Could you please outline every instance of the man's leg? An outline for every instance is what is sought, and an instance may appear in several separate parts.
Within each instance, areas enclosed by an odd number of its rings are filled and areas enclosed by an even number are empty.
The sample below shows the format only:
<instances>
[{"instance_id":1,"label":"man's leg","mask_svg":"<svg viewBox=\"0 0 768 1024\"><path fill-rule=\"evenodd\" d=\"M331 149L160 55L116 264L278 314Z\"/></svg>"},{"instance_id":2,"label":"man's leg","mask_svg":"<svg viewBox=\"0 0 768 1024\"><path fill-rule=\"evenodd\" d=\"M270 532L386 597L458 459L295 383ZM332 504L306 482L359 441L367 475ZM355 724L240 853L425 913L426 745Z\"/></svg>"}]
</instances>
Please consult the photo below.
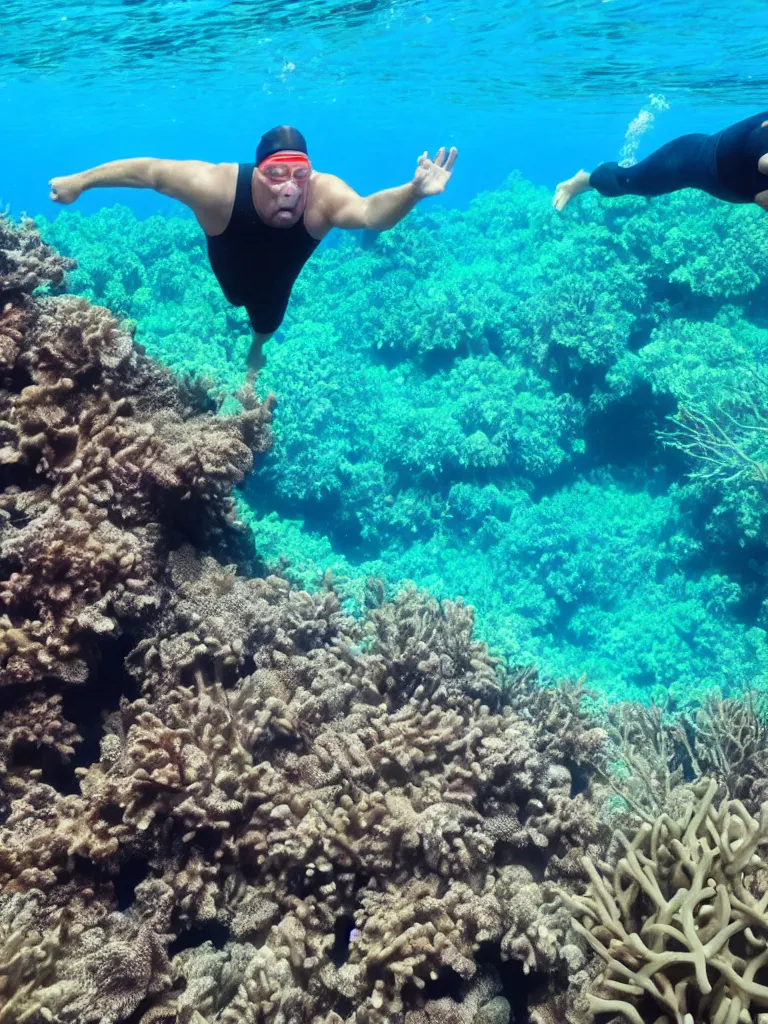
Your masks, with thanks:
<instances>
[{"instance_id":1,"label":"man's leg","mask_svg":"<svg viewBox=\"0 0 768 1024\"><path fill-rule=\"evenodd\" d=\"M252 329L252 340L247 359L247 380L249 384L254 381L258 373L265 366L265 360L262 349L264 344L273 336L274 332L264 333Z\"/></svg>"},{"instance_id":2,"label":"man's leg","mask_svg":"<svg viewBox=\"0 0 768 1024\"><path fill-rule=\"evenodd\" d=\"M606 163L599 166L591 175L581 170L572 178L558 185L553 206L561 210L574 196L593 188L606 197L629 195L652 197L671 193L688 187L697 188L705 181L707 169L700 166L702 160L708 160L708 154L704 143L709 137L701 134L691 134L680 137L661 147L642 161L630 167L622 167L617 163Z\"/></svg>"},{"instance_id":3,"label":"man's leg","mask_svg":"<svg viewBox=\"0 0 768 1024\"><path fill-rule=\"evenodd\" d=\"M252 339L247 361L249 383L252 383L258 373L265 366L265 359L262 350L264 345L277 331L281 325L284 318L290 295L290 290L280 293L273 290L268 296L262 297L256 304L245 306L252 329Z\"/></svg>"},{"instance_id":4,"label":"man's leg","mask_svg":"<svg viewBox=\"0 0 768 1024\"><path fill-rule=\"evenodd\" d=\"M706 169L700 166L701 159L707 156L703 143L708 137L700 134L691 134L673 140L660 148L643 160L631 167L622 167L615 163L603 164L590 175L590 183L601 195L608 196L632 195L652 197L668 194L687 188L697 188L705 177Z\"/></svg>"},{"instance_id":5,"label":"man's leg","mask_svg":"<svg viewBox=\"0 0 768 1024\"><path fill-rule=\"evenodd\" d=\"M582 169L572 177L558 184L556 188L553 203L554 208L559 211L563 210L570 200L576 196L592 189L589 172Z\"/></svg>"}]
</instances>

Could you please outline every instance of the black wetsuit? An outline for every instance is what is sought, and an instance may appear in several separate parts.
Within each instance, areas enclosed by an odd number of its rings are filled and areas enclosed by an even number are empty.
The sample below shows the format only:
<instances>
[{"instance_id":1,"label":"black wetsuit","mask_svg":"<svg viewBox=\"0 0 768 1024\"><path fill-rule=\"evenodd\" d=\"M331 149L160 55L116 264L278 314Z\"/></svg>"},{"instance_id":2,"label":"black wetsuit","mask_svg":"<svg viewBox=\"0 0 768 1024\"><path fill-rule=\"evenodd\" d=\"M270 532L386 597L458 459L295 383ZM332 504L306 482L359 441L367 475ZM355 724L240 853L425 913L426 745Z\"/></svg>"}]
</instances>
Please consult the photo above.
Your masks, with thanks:
<instances>
[{"instance_id":1,"label":"black wetsuit","mask_svg":"<svg viewBox=\"0 0 768 1024\"><path fill-rule=\"evenodd\" d=\"M590 183L601 195L613 197L624 195L655 196L671 193L686 188L696 188L731 203L751 203L759 192L768 190L768 177L758 170L758 161L768 150L768 128L761 128L762 122L768 120L768 111L737 123L713 135L693 134L680 137L665 145L632 167L621 167L615 163L602 164L591 174Z\"/></svg>"},{"instance_id":2,"label":"black wetsuit","mask_svg":"<svg viewBox=\"0 0 768 1024\"><path fill-rule=\"evenodd\" d=\"M276 330L283 320L293 286L303 267L320 243L307 232L303 217L290 228L271 227L262 220L253 205L252 192L252 178L255 164L239 164L236 192L232 215L224 232L216 236L206 236L210 263L227 300L233 305L245 307L253 328L257 333L268 334Z\"/></svg>"}]
</instances>

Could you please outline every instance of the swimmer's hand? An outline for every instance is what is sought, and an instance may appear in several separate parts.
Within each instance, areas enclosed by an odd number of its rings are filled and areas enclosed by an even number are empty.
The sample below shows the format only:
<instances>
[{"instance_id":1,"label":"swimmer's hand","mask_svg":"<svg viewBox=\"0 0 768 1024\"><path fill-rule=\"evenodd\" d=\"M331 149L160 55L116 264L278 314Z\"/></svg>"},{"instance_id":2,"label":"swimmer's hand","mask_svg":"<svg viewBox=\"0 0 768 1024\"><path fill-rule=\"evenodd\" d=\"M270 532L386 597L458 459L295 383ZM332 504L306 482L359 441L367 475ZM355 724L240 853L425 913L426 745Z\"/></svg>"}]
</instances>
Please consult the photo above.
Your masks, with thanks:
<instances>
[{"instance_id":1,"label":"swimmer's hand","mask_svg":"<svg viewBox=\"0 0 768 1024\"><path fill-rule=\"evenodd\" d=\"M83 190L79 175L69 175L71 176L58 177L52 178L49 182L50 190L50 199L64 205L69 205L77 200Z\"/></svg>"},{"instance_id":2,"label":"swimmer's hand","mask_svg":"<svg viewBox=\"0 0 768 1024\"><path fill-rule=\"evenodd\" d=\"M430 160L426 151L419 157L416 171L412 183L414 190L420 198L439 194L444 191L449 179L458 154L457 148L453 147L447 151L445 147L441 147L433 160Z\"/></svg>"}]
</instances>

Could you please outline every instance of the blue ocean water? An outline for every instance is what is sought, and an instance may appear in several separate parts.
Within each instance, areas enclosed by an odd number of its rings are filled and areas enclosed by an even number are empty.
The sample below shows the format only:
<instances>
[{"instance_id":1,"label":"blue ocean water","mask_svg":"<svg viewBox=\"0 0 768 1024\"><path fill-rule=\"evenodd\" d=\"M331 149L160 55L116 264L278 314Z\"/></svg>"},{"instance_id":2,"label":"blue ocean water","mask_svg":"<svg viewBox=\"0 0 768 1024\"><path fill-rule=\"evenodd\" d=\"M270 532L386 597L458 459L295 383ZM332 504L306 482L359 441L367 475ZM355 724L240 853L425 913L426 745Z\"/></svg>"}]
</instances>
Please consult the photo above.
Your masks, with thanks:
<instances>
[{"instance_id":1,"label":"blue ocean water","mask_svg":"<svg viewBox=\"0 0 768 1024\"><path fill-rule=\"evenodd\" d=\"M344 176L362 194L409 180L418 153L456 144L460 157L447 192L380 239L338 236L302 275L282 333L269 346L260 386L278 394L275 451L244 494L243 507L266 557L309 587L331 567L354 608L371 574L396 587L404 579L474 603L482 635L511 660L537 661L548 674L587 678L613 695L687 699L703 690L760 684L766 676L763 427L759 418L768 316L765 226L757 210L728 209L700 196L600 204L592 198L558 218L548 196L559 179L621 153L637 158L683 131L714 131L765 106L766 13L764 3L741 0L727 9L696 2L565 2L431 3L139 2L72 4L6 3L0 54L0 111L5 159L0 162L0 204L39 217L44 236L80 262L70 287L132 319L147 350L179 369L205 374L227 408L242 377L247 334L243 316L227 309L207 269L200 231L175 203L151 192L94 190L65 212L47 202L47 179L120 157L146 155L212 160L248 159L261 132L276 122L297 122L309 140L316 167ZM715 432L731 417L742 462L721 461L709 477L678 418L687 407Z\"/></svg>"},{"instance_id":2,"label":"blue ocean water","mask_svg":"<svg viewBox=\"0 0 768 1024\"><path fill-rule=\"evenodd\" d=\"M653 132L656 145L686 130L710 131L759 107L766 83L765 54L768 15L761 0L741 0L728 6L728 32L723 32L723 8L694 0L547 0L344 2L145 0L87 4L12 0L4 4L0 57L0 101L4 149L14 155L0 166L0 202L39 213L44 206L46 179L84 165L142 153L216 160L247 157L265 124L299 122L311 143L316 162L367 192L409 175L415 154L447 143L460 145L463 162L445 202L462 207L481 189L498 186L513 167L535 183L553 185L571 166L590 165L617 153L626 127L650 94L665 93L672 107ZM84 211L119 199L142 213L171 208L156 197L135 194L84 197Z\"/></svg>"}]
</instances>

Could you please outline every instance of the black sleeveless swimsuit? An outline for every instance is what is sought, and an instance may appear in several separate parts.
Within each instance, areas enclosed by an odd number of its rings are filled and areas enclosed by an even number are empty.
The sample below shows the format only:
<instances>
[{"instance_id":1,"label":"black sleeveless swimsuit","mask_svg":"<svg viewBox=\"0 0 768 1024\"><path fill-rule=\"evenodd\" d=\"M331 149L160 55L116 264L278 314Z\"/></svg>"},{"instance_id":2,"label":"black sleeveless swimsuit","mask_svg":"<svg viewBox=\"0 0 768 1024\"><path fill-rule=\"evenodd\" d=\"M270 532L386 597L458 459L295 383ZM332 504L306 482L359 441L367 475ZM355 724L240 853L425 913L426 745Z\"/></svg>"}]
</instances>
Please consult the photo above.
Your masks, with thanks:
<instances>
[{"instance_id":1,"label":"black sleeveless swimsuit","mask_svg":"<svg viewBox=\"0 0 768 1024\"><path fill-rule=\"evenodd\" d=\"M307 232L303 218L290 228L276 228L265 224L254 207L252 197L252 180L255 164L239 164L236 192L232 215L225 231L217 236L206 236L210 264L226 298L232 305L245 307L254 331L266 334L274 332L283 320L293 286L305 264L320 243Z\"/></svg>"}]
</instances>

